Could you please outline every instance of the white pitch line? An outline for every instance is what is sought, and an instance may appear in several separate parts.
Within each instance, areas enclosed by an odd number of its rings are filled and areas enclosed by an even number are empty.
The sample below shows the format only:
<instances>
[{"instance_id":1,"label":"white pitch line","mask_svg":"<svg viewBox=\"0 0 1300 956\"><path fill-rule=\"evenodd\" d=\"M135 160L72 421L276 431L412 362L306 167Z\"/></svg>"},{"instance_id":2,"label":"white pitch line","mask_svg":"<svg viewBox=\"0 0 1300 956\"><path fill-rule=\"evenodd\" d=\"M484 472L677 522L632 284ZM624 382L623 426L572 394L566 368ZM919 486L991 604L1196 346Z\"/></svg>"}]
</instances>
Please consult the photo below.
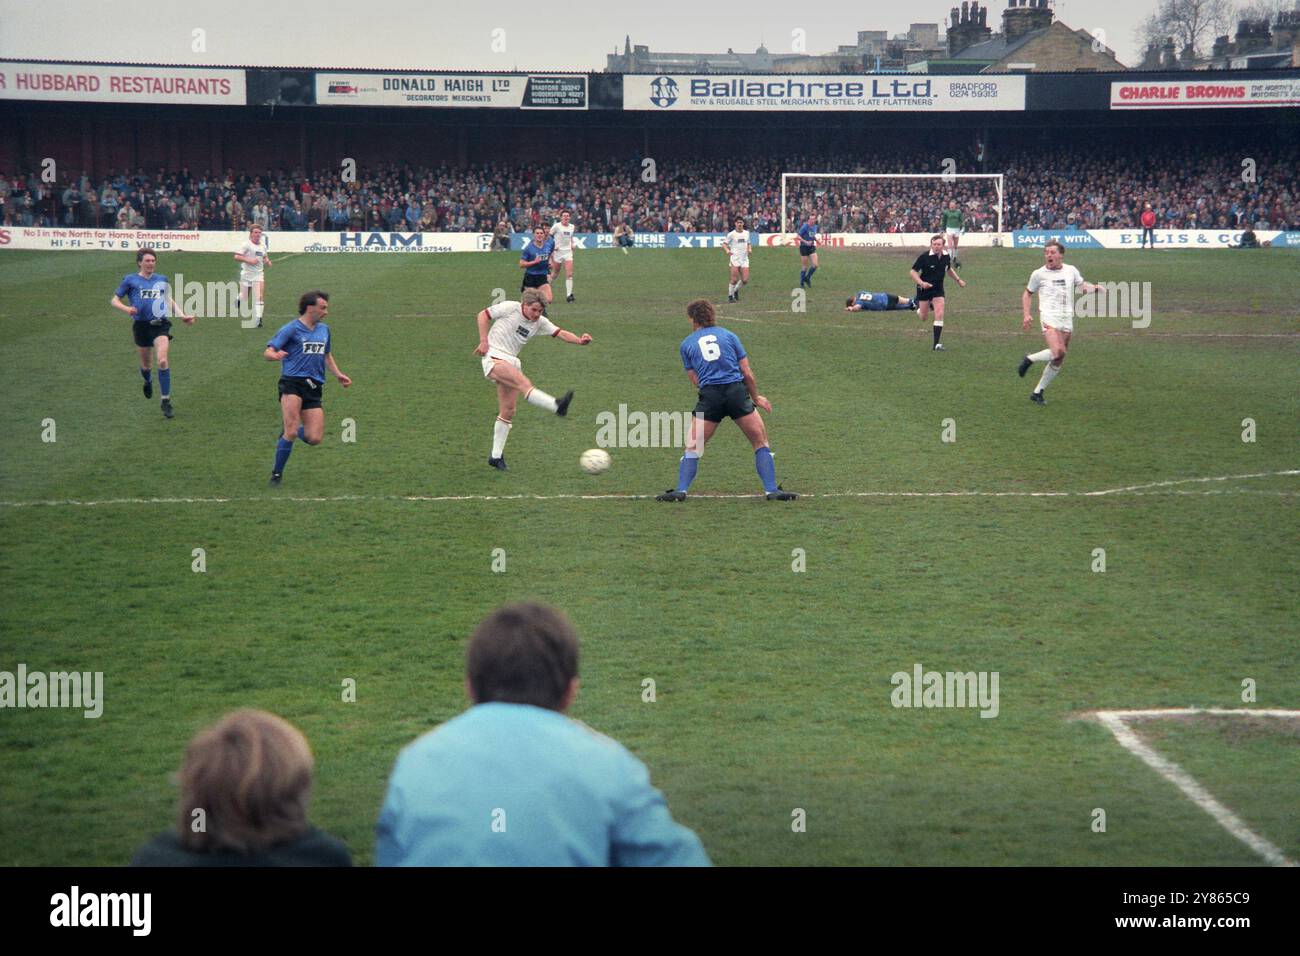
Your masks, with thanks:
<instances>
[{"instance_id":1,"label":"white pitch line","mask_svg":"<svg viewBox=\"0 0 1300 956\"><path fill-rule=\"evenodd\" d=\"M1183 792L1188 798L1212 817L1231 834L1273 866L1295 866L1276 845L1255 833L1234 813L1215 798L1180 766L1157 752L1141 740L1126 723L1125 719L1146 717L1187 716L1198 714L1276 716L1300 718L1300 711L1226 710L1187 708L1175 708L1166 710L1096 711L1097 719L1111 731L1119 743Z\"/></svg>"},{"instance_id":2,"label":"white pitch line","mask_svg":"<svg viewBox=\"0 0 1300 956\"><path fill-rule=\"evenodd\" d=\"M88 500L74 499L48 500L0 500L0 506L9 508L66 506L97 507L116 505L199 504L221 504L247 502L289 502L312 503L379 502L387 501L414 502L601 500L647 500L655 496L632 494L569 494L548 495L526 494L496 495L367 495L299 496L286 495L130 498ZM1067 491L937 491L933 492L883 491L807 493L800 496L809 498L1088 498L1106 495L1150 494L1146 489L1165 488L1181 484L1224 481L1300 475L1300 469L1282 471L1171 480L1089 492ZM750 500L758 498L758 494L719 494L693 494L693 498L725 500ZM1232 490L1165 492L1171 494L1222 495Z\"/></svg>"},{"instance_id":3,"label":"white pitch line","mask_svg":"<svg viewBox=\"0 0 1300 956\"><path fill-rule=\"evenodd\" d=\"M1081 493L1085 496L1100 496L1140 491L1148 489L1195 483L1220 482L1230 480L1280 476L1291 476L1300 475L1300 470L1288 470L1279 472L1193 478L1182 479L1149 483Z\"/></svg>"}]
</instances>

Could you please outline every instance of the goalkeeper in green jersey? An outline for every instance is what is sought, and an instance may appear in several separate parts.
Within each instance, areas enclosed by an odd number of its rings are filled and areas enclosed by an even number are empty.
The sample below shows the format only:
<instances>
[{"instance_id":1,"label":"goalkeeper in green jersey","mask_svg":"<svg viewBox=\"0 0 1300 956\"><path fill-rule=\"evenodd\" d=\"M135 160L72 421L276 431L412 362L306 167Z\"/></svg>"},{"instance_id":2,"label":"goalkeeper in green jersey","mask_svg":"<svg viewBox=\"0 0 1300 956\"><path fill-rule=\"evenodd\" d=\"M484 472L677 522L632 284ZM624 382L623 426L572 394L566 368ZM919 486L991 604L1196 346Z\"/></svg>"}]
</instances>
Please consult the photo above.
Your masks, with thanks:
<instances>
[{"instance_id":1,"label":"goalkeeper in green jersey","mask_svg":"<svg viewBox=\"0 0 1300 956\"><path fill-rule=\"evenodd\" d=\"M959 269L961 265L958 259L958 251L959 241L964 231L964 215L958 208L957 200L950 200L949 207L941 213L940 231L946 236L948 253L952 256L954 269Z\"/></svg>"}]
</instances>

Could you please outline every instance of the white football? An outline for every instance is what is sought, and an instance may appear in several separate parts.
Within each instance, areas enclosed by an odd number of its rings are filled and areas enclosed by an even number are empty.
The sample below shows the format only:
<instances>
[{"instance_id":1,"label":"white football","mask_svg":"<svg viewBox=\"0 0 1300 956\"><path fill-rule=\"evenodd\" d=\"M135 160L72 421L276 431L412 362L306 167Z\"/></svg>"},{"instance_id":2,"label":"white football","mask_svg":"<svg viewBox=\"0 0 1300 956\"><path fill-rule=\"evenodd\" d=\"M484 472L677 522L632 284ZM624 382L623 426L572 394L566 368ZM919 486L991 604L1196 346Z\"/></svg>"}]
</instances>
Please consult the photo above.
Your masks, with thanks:
<instances>
[{"instance_id":1,"label":"white football","mask_svg":"<svg viewBox=\"0 0 1300 956\"><path fill-rule=\"evenodd\" d=\"M586 472L593 475L601 473L608 469L611 464L611 457L604 449L594 448L583 452L580 458L580 466Z\"/></svg>"}]
</instances>

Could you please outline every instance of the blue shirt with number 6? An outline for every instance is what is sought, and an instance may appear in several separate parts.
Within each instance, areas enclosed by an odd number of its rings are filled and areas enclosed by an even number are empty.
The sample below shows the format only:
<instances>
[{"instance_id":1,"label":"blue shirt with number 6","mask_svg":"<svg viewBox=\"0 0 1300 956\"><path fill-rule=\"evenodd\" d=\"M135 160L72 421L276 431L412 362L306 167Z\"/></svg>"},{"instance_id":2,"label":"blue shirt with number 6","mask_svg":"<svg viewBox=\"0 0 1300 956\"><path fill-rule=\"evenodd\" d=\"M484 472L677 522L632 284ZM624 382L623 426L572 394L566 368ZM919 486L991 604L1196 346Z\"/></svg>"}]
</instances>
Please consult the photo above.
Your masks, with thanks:
<instances>
[{"instance_id":1,"label":"blue shirt with number 6","mask_svg":"<svg viewBox=\"0 0 1300 956\"><path fill-rule=\"evenodd\" d=\"M695 371L700 386L728 384L744 380L739 363L747 355L738 337L727 329L715 326L706 326L696 330L683 340L680 349L684 369Z\"/></svg>"}]
</instances>

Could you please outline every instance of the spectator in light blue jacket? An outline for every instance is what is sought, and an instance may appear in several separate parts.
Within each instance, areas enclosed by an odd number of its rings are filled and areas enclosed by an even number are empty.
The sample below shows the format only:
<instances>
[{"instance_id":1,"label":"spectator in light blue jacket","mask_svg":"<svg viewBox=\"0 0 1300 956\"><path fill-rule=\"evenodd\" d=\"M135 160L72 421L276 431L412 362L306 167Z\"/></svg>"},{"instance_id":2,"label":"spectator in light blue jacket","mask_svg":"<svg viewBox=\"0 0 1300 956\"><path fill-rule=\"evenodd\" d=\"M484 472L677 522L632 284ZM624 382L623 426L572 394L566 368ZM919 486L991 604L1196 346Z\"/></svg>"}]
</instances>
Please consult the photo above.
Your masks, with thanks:
<instances>
[{"instance_id":1,"label":"spectator in light blue jacket","mask_svg":"<svg viewBox=\"0 0 1300 956\"><path fill-rule=\"evenodd\" d=\"M707 866L710 862L696 834L673 820L662 794L651 785L647 767L620 744L565 715L578 690L578 640L570 622L558 611L535 603L500 607L480 624L468 642L466 684L472 707L409 744L396 759L379 819L376 859L379 866L488 865L551 866Z\"/></svg>"}]
</instances>

